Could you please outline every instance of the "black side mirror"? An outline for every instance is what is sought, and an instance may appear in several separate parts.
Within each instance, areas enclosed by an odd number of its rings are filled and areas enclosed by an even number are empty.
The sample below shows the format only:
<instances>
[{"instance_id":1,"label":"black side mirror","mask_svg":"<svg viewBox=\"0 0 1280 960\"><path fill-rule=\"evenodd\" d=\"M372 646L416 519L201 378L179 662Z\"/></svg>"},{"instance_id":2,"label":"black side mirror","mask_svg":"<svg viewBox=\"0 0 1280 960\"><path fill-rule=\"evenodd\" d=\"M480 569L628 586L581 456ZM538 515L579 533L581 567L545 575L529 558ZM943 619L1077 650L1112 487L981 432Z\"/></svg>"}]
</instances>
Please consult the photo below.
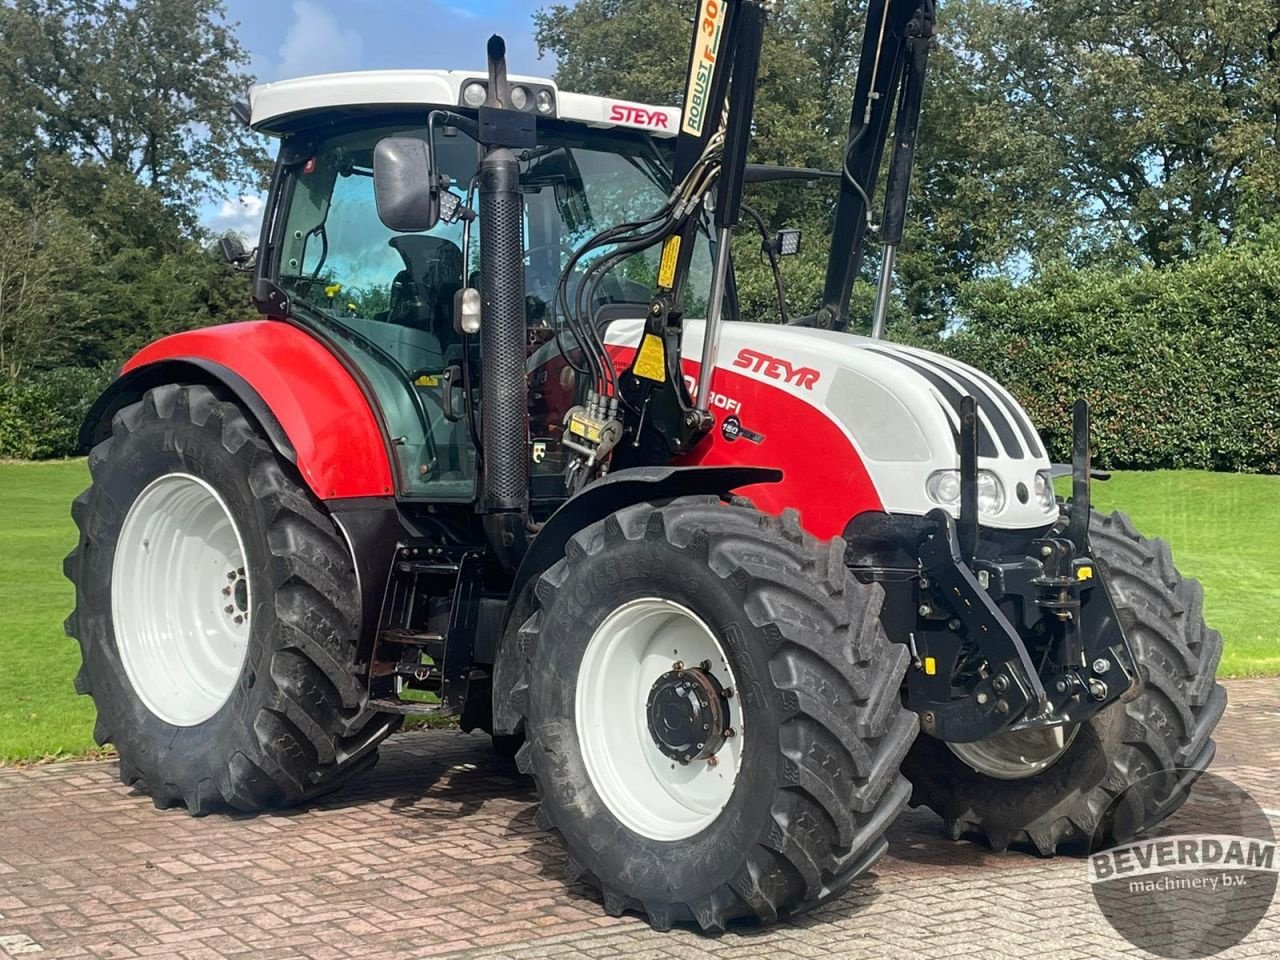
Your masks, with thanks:
<instances>
[{"instance_id":1,"label":"black side mirror","mask_svg":"<svg viewBox=\"0 0 1280 960\"><path fill-rule=\"evenodd\" d=\"M219 239L220 250L227 263L233 266L239 266L247 262L251 255L246 248L242 239L236 234L226 234Z\"/></svg>"},{"instance_id":2,"label":"black side mirror","mask_svg":"<svg viewBox=\"0 0 1280 960\"><path fill-rule=\"evenodd\" d=\"M223 253L223 259L238 270L253 270L253 256L258 250L247 250L238 234L229 233L224 237L219 237L218 246Z\"/></svg>"},{"instance_id":3,"label":"black side mirror","mask_svg":"<svg viewBox=\"0 0 1280 960\"><path fill-rule=\"evenodd\" d=\"M375 198L379 218L388 228L397 232L412 233L428 231L438 223L440 216L440 199L429 144L420 139L395 137L382 139L375 147L373 157L373 174Z\"/></svg>"}]
</instances>

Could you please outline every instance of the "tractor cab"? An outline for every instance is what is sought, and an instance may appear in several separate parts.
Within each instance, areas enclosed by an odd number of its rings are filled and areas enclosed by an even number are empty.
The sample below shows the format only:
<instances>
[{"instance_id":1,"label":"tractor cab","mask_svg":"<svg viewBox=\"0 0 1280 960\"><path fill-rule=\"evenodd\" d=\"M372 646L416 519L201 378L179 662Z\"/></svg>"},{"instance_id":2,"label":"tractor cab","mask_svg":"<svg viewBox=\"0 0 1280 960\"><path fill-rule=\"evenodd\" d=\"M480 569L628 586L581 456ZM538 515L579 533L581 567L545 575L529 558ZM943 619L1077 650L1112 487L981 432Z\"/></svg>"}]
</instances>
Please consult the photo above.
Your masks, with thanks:
<instances>
[{"instance_id":1,"label":"tractor cab","mask_svg":"<svg viewBox=\"0 0 1280 960\"><path fill-rule=\"evenodd\" d=\"M479 338L464 331L459 314L462 292L480 287L480 224L475 212L475 185L482 148L467 130L443 118L443 111L474 119L487 82L466 71L379 71L288 80L255 88L250 99L253 128L281 138L280 158L256 262L258 288L273 287L288 299L291 317L334 344L367 382L393 444L398 490L403 498L468 504L477 498L476 448L466 414L480 385ZM516 153L522 198L524 293L529 350L565 334L554 303L562 272L575 249L603 228L639 219L661 205L671 190L671 164L679 110L562 93L548 80L516 77L514 97L536 121L536 144ZM373 174L375 146L387 138L414 138L431 144L435 171L448 185L448 209L429 230L394 232L380 220ZM636 252L594 292L594 306L622 316L643 316L659 271L660 249ZM691 298L705 297L711 269L710 245L703 236L695 255Z\"/></svg>"}]
</instances>

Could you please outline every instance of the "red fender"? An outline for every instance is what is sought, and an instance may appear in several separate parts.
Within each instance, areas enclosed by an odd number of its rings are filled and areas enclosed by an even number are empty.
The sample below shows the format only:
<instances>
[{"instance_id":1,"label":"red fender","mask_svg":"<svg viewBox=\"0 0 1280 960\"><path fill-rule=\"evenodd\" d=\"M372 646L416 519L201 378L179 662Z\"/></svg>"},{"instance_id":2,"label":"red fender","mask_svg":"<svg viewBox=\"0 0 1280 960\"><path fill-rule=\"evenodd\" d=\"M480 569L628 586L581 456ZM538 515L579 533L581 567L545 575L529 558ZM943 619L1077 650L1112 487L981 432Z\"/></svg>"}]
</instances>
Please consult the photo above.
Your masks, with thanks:
<instances>
[{"instance_id":1,"label":"red fender","mask_svg":"<svg viewBox=\"0 0 1280 960\"><path fill-rule=\"evenodd\" d=\"M128 374L147 366L170 361L211 362L232 371L256 391L281 426L296 456L296 465L311 490L322 500L386 496L394 494L393 470L379 423L359 384L322 342L302 329L283 322L266 320L227 324L168 336L142 349L126 363L121 374Z\"/></svg>"}]
</instances>

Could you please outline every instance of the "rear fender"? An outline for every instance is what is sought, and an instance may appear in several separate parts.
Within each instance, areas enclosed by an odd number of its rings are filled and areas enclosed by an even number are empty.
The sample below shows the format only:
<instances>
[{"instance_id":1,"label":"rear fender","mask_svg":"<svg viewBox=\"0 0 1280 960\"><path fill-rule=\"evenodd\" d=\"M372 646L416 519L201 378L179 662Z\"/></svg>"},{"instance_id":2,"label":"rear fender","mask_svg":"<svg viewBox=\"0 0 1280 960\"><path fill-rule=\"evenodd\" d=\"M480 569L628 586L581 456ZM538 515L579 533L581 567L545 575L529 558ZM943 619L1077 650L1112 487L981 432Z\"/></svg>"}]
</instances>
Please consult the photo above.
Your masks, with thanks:
<instances>
[{"instance_id":1,"label":"rear fender","mask_svg":"<svg viewBox=\"0 0 1280 960\"><path fill-rule=\"evenodd\" d=\"M88 448L110 435L112 417L118 410L140 399L148 389L167 382L200 383L223 386L251 414L278 453L297 467L300 476L320 501L395 495L391 455L375 410L357 380L322 341L299 327L278 321L251 321L180 333L155 342L134 355L124 366L122 374L94 404L81 430L81 445Z\"/></svg>"},{"instance_id":2,"label":"rear fender","mask_svg":"<svg viewBox=\"0 0 1280 960\"><path fill-rule=\"evenodd\" d=\"M531 588L539 576L563 556L569 540L579 531L630 505L696 495L715 495L727 499L734 490L752 485L777 483L784 478L781 470L738 466L671 466L622 469L591 485L564 504L547 520L523 557L509 595L502 640L528 616L531 608ZM526 676L515 645L500 642L493 673L493 731L500 734L513 733L520 714L513 698L522 695Z\"/></svg>"}]
</instances>

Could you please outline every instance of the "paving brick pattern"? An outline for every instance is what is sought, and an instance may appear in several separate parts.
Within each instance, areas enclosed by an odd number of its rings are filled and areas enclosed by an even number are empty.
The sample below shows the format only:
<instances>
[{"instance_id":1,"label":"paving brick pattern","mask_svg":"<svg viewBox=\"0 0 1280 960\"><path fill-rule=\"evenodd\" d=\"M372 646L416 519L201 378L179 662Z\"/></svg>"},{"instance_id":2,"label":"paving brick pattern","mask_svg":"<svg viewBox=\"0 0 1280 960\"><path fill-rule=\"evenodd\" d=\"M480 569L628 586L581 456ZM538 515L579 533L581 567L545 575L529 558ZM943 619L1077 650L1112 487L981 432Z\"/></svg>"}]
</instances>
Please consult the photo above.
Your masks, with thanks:
<instances>
[{"instance_id":1,"label":"paving brick pattern","mask_svg":"<svg viewBox=\"0 0 1280 960\"><path fill-rule=\"evenodd\" d=\"M586 888L564 885L562 852L535 829L530 784L490 751L487 739L449 731L400 735L386 747L381 764L357 784L311 809L272 815L191 819L179 810L162 812L118 783L114 762L78 763L0 770L0 958L250 957L372 960L453 955L531 958L867 957L889 958L965 956L1045 960L1147 956L1115 935L1094 904L1080 861L993 853L978 845L947 841L932 813L911 810L891 830L891 853L839 900L795 921L762 930L738 929L712 940L687 931L657 934L636 918L608 918ZM1214 770L1248 789L1280 821L1280 680L1229 683L1230 702ZM1280 907L1276 906L1246 941L1221 957L1280 958Z\"/></svg>"}]
</instances>

